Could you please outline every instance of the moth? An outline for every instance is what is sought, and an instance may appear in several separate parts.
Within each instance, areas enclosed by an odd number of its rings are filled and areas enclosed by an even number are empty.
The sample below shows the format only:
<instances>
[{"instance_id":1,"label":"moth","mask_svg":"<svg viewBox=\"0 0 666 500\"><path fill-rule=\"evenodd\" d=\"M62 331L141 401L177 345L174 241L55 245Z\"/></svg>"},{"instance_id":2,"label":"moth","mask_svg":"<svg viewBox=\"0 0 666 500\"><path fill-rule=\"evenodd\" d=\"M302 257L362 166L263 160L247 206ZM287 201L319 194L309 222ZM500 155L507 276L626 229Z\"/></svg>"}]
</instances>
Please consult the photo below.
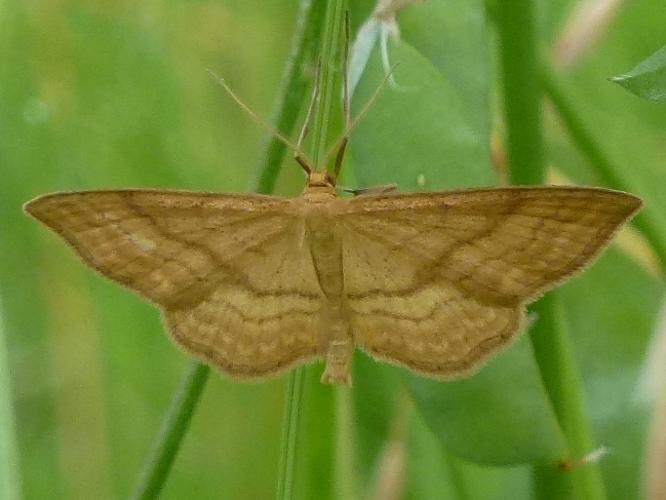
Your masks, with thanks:
<instances>
[{"instance_id":1,"label":"moth","mask_svg":"<svg viewBox=\"0 0 666 500\"><path fill-rule=\"evenodd\" d=\"M572 187L518 187L407 194L390 193L361 195L348 199L338 197L330 175L312 171L302 196L295 198L249 194L226 194L155 190L120 190L46 194L26 204L25 210L67 241L85 262L106 277L128 287L161 308L166 326L176 343L205 362L233 376L245 378L271 376L297 364L324 357L326 365L322 382L349 384L351 355L357 346L376 358L407 367L426 376L445 379L465 375L507 344L522 330L526 305L589 265L601 252L621 225L637 211L642 202L635 196L605 189Z\"/></svg>"},{"instance_id":2,"label":"moth","mask_svg":"<svg viewBox=\"0 0 666 500\"><path fill-rule=\"evenodd\" d=\"M296 198L250 194L233 194L135 189L45 194L27 203L24 210L63 238L84 261L103 276L125 286L160 308L168 331L179 346L206 363L236 378L257 378L275 375L297 364L324 359L323 383L350 384L351 359L356 346L377 359L400 365L428 377L447 379L468 375L514 339L523 328L526 305L591 264L623 224L642 206L638 197L609 189L573 187L514 187L400 194L373 189L352 198L338 197L336 185L348 133L338 145L333 173L316 169L300 149L306 125L296 146L291 146L307 177L305 191Z\"/></svg>"}]
</instances>

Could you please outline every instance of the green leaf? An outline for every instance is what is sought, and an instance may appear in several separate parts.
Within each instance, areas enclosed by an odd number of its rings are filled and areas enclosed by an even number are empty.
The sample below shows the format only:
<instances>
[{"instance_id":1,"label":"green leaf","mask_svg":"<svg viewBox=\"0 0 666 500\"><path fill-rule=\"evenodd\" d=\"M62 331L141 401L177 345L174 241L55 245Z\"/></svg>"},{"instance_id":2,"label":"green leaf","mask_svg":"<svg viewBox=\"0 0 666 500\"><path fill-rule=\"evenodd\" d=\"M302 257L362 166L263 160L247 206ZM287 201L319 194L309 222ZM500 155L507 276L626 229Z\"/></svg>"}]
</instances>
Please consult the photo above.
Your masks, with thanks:
<instances>
[{"instance_id":1,"label":"green leaf","mask_svg":"<svg viewBox=\"0 0 666 500\"><path fill-rule=\"evenodd\" d=\"M664 46L624 74L610 78L611 81L620 85L639 97L654 102L662 102L666 101L666 46Z\"/></svg>"},{"instance_id":2,"label":"green leaf","mask_svg":"<svg viewBox=\"0 0 666 500\"><path fill-rule=\"evenodd\" d=\"M361 477L373 478L375 469L375 462L393 430L394 422L400 410L398 397L404 390L400 385L401 380L400 369L390 365L377 363L361 352L356 352L353 364L353 395L356 418L357 444L359 464L361 468Z\"/></svg>"},{"instance_id":3,"label":"green leaf","mask_svg":"<svg viewBox=\"0 0 666 500\"><path fill-rule=\"evenodd\" d=\"M410 500L429 498L442 498L456 500L469 498L466 488L461 478L461 471L437 440L419 414L415 413L410 420L408 449L410 458L407 464L407 480L405 497Z\"/></svg>"},{"instance_id":4,"label":"green leaf","mask_svg":"<svg viewBox=\"0 0 666 500\"><path fill-rule=\"evenodd\" d=\"M418 50L451 84L457 91L465 106L467 118L472 122L476 131L487 138L489 134L489 104L490 56L488 50L488 30L486 24L483 0L435 0L412 6L401 11L399 20L402 38Z\"/></svg>"},{"instance_id":5,"label":"green leaf","mask_svg":"<svg viewBox=\"0 0 666 500\"><path fill-rule=\"evenodd\" d=\"M523 500L533 498L529 471L529 467L490 467L469 463L446 451L433 436L432 432L417 412L411 420L409 449L410 457L408 465L408 472L406 498L412 500L427 498L444 498L454 500L500 500L504 499Z\"/></svg>"},{"instance_id":6,"label":"green leaf","mask_svg":"<svg viewBox=\"0 0 666 500\"><path fill-rule=\"evenodd\" d=\"M390 44L391 65L395 65L394 74L398 86L395 88L388 84L352 137L352 152L356 168L355 172L360 185L396 182L401 190L412 190L417 187L427 190L446 187L494 184L495 178L489 163L487 130L479 127L473 112L466 107L461 92L415 49L405 42ZM375 49L354 97L353 108L357 113L368 100L384 76L377 49Z\"/></svg>"},{"instance_id":7,"label":"green leaf","mask_svg":"<svg viewBox=\"0 0 666 500\"><path fill-rule=\"evenodd\" d=\"M477 463L497 465L515 465L534 462L555 462L562 454L564 445L562 435L542 384L530 345L528 336L523 334L517 342L493 359L475 376L457 381L442 383L410 375L408 379L408 385L425 421L448 450L458 456Z\"/></svg>"}]
</instances>

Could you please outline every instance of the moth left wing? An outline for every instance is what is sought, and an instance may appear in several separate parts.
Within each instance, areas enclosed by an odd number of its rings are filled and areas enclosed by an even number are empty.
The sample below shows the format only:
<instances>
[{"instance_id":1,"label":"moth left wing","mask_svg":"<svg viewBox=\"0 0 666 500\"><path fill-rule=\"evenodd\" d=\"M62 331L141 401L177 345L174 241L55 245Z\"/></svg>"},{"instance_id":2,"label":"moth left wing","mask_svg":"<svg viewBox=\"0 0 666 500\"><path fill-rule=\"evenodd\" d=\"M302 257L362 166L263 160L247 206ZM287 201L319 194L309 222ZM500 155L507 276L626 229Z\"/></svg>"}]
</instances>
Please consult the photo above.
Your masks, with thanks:
<instances>
[{"instance_id":1,"label":"moth left wing","mask_svg":"<svg viewBox=\"0 0 666 500\"><path fill-rule=\"evenodd\" d=\"M25 210L64 238L84 261L104 276L131 289L160 306L174 339L188 351L230 374L247 377L268 375L318 355L319 289L309 253L303 250L299 219L294 213L291 199L256 195L232 195L175 191L122 190L54 194L42 196L26 204Z\"/></svg>"},{"instance_id":2,"label":"moth left wing","mask_svg":"<svg viewBox=\"0 0 666 500\"><path fill-rule=\"evenodd\" d=\"M356 342L369 353L435 377L453 377L467 372L511 340L520 329L524 305L585 267L598 255L621 225L637 211L641 203L639 199L625 193L593 188L543 187L539 188L504 188L418 194L391 194L358 197L350 200L342 214L345 288Z\"/></svg>"}]
</instances>

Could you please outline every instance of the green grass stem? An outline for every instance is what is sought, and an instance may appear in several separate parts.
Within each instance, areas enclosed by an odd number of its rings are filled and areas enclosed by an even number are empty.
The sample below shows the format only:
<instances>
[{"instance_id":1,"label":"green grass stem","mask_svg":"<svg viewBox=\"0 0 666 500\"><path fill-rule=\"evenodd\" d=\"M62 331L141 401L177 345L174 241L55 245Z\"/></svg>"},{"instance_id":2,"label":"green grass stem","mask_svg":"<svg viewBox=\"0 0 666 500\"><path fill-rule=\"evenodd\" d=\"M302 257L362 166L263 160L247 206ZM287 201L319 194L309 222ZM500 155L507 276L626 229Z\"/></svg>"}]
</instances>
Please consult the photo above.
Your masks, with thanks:
<instances>
[{"instance_id":1,"label":"green grass stem","mask_svg":"<svg viewBox=\"0 0 666 500\"><path fill-rule=\"evenodd\" d=\"M319 98L314 108L312 154L315 165L321 157L321 152L325 149L329 123L332 112L333 94L336 73L332 70L338 65L337 54L344 16L344 0L330 0L325 3L326 9L324 20L319 57L321 62ZM298 436L300 428L304 378L304 367L296 367L289 375L283 422L282 441L277 493L277 500L289 500L293 496L295 465L297 458ZM318 3L324 6L324 1Z\"/></svg>"},{"instance_id":2,"label":"green grass stem","mask_svg":"<svg viewBox=\"0 0 666 500\"><path fill-rule=\"evenodd\" d=\"M3 318L2 304L0 302L0 498L7 500L17 500L21 497L20 476L18 466L18 457L14 413L10 380L9 360L6 343Z\"/></svg>"},{"instance_id":3,"label":"green grass stem","mask_svg":"<svg viewBox=\"0 0 666 500\"><path fill-rule=\"evenodd\" d=\"M189 426L193 414L211 370L207 365L192 361L187 368L178 388L175 393L160 430L156 437L141 475L130 498L134 500L156 499L162 489L171 469L184 436Z\"/></svg>"},{"instance_id":4,"label":"green grass stem","mask_svg":"<svg viewBox=\"0 0 666 500\"><path fill-rule=\"evenodd\" d=\"M504 109L507 131L507 146L510 168L510 179L513 184L541 184L546 180L541 117L541 84L539 80L539 63L535 13L535 2L531 0L500 0L494 12L499 35ZM552 292L532 308L538 319L530 332L534 353L550 400L566 438L569 456L564 458L576 459L591 451L593 441L585 412L580 379L568 337L563 328L557 294ZM535 467L534 479L538 498L566 498L572 495L581 500L601 500L605 498L604 487L597 464L591 464L571 474L559 471L556 463Z\"/></svg>"},{"instance_id":5,"label":"green grass stem","mask_svg":"<svg viewBox=\"0 0 666 500\"><path fill-rule=\"evenodd\" d=\"M299 367L293 370L289 375L287 381L281 440L281 449L277 487L277 500L288 500L293 498L293 494L295 475L295 467L298 444L304 382L305 374L303 368Z\"/></svg>"},{"instance_id":6,"label":"green grass stem","mask_svg":"<svg viewBox=\"0 0 666 500\"><path fill-rule=\"evenodd\" d=\"M351 500L357 498L357 485L355 482L356 475L354 471L354 435L353 431L354 413L352 394L352 389L348 387L336 387L335 401L336 411L335 474L336 498Z\"/></svg>"},{"instance_id":7,"label":"green grass stem","mask_svg":"<svg viewBox=\"0 0 666 500\"><path fill-rule=\"evenodd\" d=\"M340 103L334 100L334 91L337 74L336 70L341 64L339 54L342 40L345 0L328 0L327 5L326 20L322 36L322 43L319 56L321 63L320 92L318 105L315 109L313 124L313 133L312 156L316 166L323 158L327 145L329 126L336 106Z\"/></svg>"}]
</instances>

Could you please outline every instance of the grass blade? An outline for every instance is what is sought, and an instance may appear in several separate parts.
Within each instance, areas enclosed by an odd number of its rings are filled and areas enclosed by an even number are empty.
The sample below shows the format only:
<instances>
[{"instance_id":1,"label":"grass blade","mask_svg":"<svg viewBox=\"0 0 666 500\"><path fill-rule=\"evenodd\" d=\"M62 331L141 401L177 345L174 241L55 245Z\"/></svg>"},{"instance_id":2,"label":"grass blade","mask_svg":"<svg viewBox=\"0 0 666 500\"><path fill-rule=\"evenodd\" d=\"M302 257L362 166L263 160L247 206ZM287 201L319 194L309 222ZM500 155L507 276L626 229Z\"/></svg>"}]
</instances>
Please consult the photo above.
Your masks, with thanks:
<instances>
[{"instance_id":1,"label":"grass blade","mask_svg":"<svg viewBox=\"0 0 666 500\"><path fill-rule=\"evenodd\" d=\"M317 2L318 6L326 8L319 50L321 65L319 98L315 104L313 126L312 157L316 166L326 148L326 142L328 135L328 127L332 113L332 106L335 102L333 94L336 72L332 70L338 65L337 57L343 22L344 0L331 0L327 2ZM297 367L289 375L283 422L282 445L280 460L277 495L277 500L287 500L292 499L295 479L294 474L301 423L302 393L305 375L303 367ZM312 22L321 16L313 16Z\"/></svg>"},{"instance_id":2,"label":"grass blade","mask_svg":"<svg viewBox=\"0 0 666 500\"><path fill-rule=\"evenodd\" d=\"M17 450L12 399L10 387L10 378L8 358L4 332L3 313L0 301L0 498L7 500L18 500L20 496L20 487Z\"/></svg>"},{"instance_id":3,"label":"grass blade","mask_svg":"<svg viewBox=\"0 0 666 500\"><path fill-rule=\"evenodd\" d=\"M545 179L545 168L540 104L541 96L535 10L535 2L531 0L500 0L495 11L499 37L505 119L508 133L507 143L511 182L515 184L542 184ZM585 412L577 367L560 316L561 312L556 293L551 293L530 309L539 317L530 333L533 349L550 400L566 438L570 454L572 459L581 457L590 451L592 440ZM599 468L594 464L578 469L575 474L562 474L554 464L535 467L535 480L540 498L566 498L574 492L579 499L601 499L606 498Z\"/></svg>"},{"instance_id":4,"label":"grass blade","mask_svg":"<svg viewBox=\"0 0 666 500\"><path fill-rule=\"evenodd\" d=\"M143 471L135 488L130 498L137 500L150 499L157 497L167 479L183 438L189 426L192 416L209 375L211 368L193 360L187 368L178 388L175 393L160 430L154 442Z\"/></svg>"}]
</instances>

